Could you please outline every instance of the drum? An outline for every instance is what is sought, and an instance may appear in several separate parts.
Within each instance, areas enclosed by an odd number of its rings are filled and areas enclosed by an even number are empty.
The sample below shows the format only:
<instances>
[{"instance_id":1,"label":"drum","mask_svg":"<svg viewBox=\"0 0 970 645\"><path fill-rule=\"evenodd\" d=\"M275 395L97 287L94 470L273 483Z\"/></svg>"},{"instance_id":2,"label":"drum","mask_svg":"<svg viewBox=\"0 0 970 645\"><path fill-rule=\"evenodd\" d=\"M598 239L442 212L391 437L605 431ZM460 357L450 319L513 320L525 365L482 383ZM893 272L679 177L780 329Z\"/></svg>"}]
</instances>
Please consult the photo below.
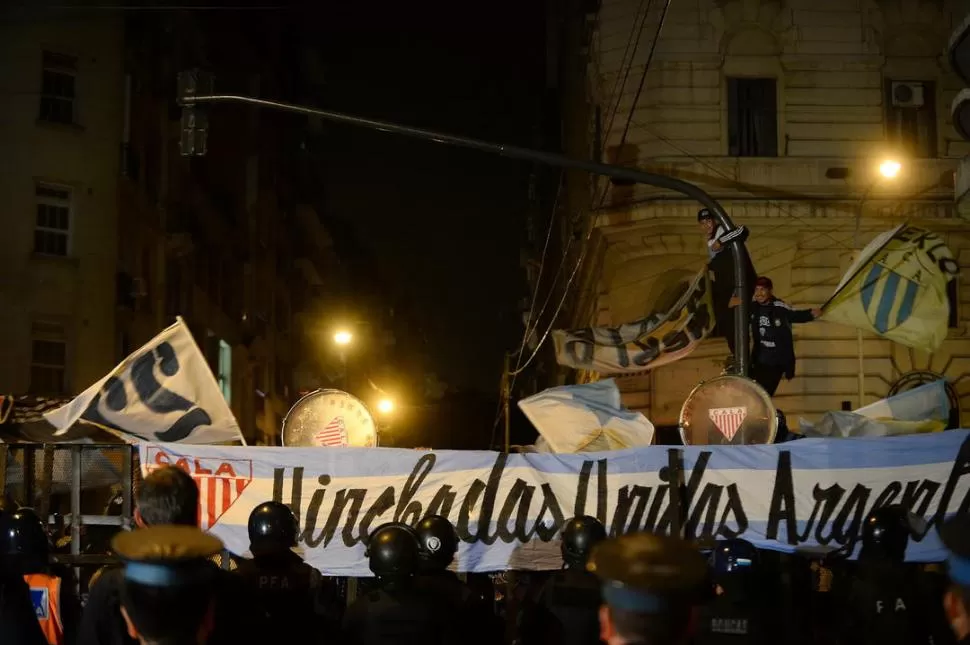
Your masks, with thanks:
<instances>
[{"instance_id":1,"label":"drum","mask_svg":"<svg viewBox=\"0 0 970 645\"><path fill-rule=\"evenodd\" d=\"M684 445L730 445L769 444L774 442L778 428L778 418L770 397L764 389L754 381L744 377L732 375L723 375L697 385L688 396L681 410L679 421L680 436Z\"/></svg>"},{"instance_id":2,"label":"drum","mask_svg":"<svg viewBox=\"0 0 970 645\"><path fill-rule=\"evenodd\" d=\"M283 422L282 435L282 445L288 447L375 447L377 443L377 428L373 417L362 401L344 391L332 389L323 389L305 395L289 410Z\"/></svg>"}]
</instances>

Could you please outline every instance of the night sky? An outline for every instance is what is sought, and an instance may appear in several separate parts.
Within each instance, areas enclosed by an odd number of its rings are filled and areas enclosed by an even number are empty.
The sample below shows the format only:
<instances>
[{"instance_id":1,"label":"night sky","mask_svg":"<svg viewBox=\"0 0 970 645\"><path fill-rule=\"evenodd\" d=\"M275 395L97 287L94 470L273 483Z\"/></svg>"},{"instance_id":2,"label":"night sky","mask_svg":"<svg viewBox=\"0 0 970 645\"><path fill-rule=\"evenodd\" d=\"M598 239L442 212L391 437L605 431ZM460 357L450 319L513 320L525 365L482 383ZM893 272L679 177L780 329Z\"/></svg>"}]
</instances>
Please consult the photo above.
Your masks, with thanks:
<instances>
[{"instance_id":1,"label":"night sky","mask_svg":"<svg viewBox=\"0 0 970 645\"><path fill-rule=\"evenodd\" d=\"M503 353L522 337L517 301L527 292L518 260L527 206L529 164L389 134L327 125L330 149L326 182L329 216L352 222L376 269L376 273L397 302L404 302L426 338L430 368L452 387L492 394L497 391ZM544 86L544 22L541 3L502 1L472 5L449 2L378 4L351 10L349 3L320 23L320 46L325 58L327 106L359 115L505 143L536 145Z\"/></svg>"}]
</instances>

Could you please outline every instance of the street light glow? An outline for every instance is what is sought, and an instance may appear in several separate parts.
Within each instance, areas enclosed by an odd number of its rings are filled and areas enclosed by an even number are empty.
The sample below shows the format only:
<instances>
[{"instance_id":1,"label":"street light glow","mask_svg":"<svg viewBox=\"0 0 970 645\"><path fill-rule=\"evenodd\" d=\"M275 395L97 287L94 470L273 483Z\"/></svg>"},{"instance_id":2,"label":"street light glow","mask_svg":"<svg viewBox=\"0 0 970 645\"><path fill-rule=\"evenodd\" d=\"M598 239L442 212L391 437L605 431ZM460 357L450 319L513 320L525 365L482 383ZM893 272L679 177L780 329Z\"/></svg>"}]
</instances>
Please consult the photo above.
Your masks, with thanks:
<instances>
[{"instance_id":1,"label":"street light glow","mask_svg":"<svg viewBox=\"0 0 970 645\"><path fill-rule=\"evenodd\" d=\"M385 398L378 401L378 411L382 414L386 415L392 413L394 409L394 403L391 399Z\"/></svg>"},{"instance_id":2,"label":"street light glow","mask_svg":"<svg viewBox=\"0 0 970 645\"><path fill-rule=\"evenodd\" d=\"M334 336L334 342L339 345L345 346L350 344L352 342L353 338L352 334L347 331L337 331Z\"/></svg>"},{"instance_id":3,"label":"street light glow","mask_svg":"<svg viewBox=\"0 0 970 645\"><path fill-rule=\"evenodd\" d=\"M884 161L883 161L879 167L879 171L882 176L888 179L895 179L901 170L901 164L895 160L889 159Z\"/></svg>"}]
</instances>

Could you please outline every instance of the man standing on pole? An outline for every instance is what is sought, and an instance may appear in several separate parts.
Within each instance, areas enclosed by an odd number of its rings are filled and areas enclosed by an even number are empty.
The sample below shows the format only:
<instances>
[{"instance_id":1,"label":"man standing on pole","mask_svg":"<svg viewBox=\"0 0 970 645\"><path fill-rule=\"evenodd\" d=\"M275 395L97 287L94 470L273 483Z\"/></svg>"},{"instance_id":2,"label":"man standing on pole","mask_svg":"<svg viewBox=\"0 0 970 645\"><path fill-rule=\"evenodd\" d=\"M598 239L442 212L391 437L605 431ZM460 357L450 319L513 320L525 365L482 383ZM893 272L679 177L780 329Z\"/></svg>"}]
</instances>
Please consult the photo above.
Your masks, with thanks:
<instances>
[{"instance_id":1,"label":"man standing on pole","mask_svg":"<svg viewBox=\"0 0 970 645\"><path fill-rule=\"evenodd\" d=\"M748 232L746 228L741 226L727 232L717 222L709 209L704 208L697 212L697 219L705 237L708 250L708 266L712 276L712 302L719 334L725 338L731 354L724 365L727 372L735 371L736 358L734 309L743 299L750 300L756 273L748 256L747 265L744 269L747 274L747 293L741 293L735 282L733 258L727 250L728 245L740 237L742 242L747 238Z\"/></svg>"}]
</instances>

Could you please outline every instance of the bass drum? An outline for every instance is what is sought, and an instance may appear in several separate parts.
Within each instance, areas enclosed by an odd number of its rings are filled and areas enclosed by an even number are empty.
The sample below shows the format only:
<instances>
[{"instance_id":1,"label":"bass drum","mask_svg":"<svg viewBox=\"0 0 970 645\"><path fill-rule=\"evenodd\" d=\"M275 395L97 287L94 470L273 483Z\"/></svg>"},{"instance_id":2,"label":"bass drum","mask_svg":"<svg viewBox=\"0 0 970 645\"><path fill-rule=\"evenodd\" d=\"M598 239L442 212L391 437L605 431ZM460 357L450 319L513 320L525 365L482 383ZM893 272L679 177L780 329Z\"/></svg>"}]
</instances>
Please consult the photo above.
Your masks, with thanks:
<instances>
[{"instance_id":1,"label":"bass drum","mask_svg":"<svg viewBox=\"0 0 970 645\"><path fill-rule=\"evenodd\" d=\"M760 385L751 379L734 375L723 375L701 383L692 390L682 408L679 419L679 429L683 445L736 445L769 444L774 443L778 429L778 417L770 397Z\"/></svg>"},{"instance_id":2,"label":"bass drum","mask_svg":"<svg viewBox=\"0 0 970 645\"><path fill-rule=\"evenodd\" d=\"M373 416L361 400L343 391L334 389L323 389L305 395L289 410L283 422L282 435L282 445L288 447L376 447L378 438L376 425Z\"/></svg>"}]
</instances>

